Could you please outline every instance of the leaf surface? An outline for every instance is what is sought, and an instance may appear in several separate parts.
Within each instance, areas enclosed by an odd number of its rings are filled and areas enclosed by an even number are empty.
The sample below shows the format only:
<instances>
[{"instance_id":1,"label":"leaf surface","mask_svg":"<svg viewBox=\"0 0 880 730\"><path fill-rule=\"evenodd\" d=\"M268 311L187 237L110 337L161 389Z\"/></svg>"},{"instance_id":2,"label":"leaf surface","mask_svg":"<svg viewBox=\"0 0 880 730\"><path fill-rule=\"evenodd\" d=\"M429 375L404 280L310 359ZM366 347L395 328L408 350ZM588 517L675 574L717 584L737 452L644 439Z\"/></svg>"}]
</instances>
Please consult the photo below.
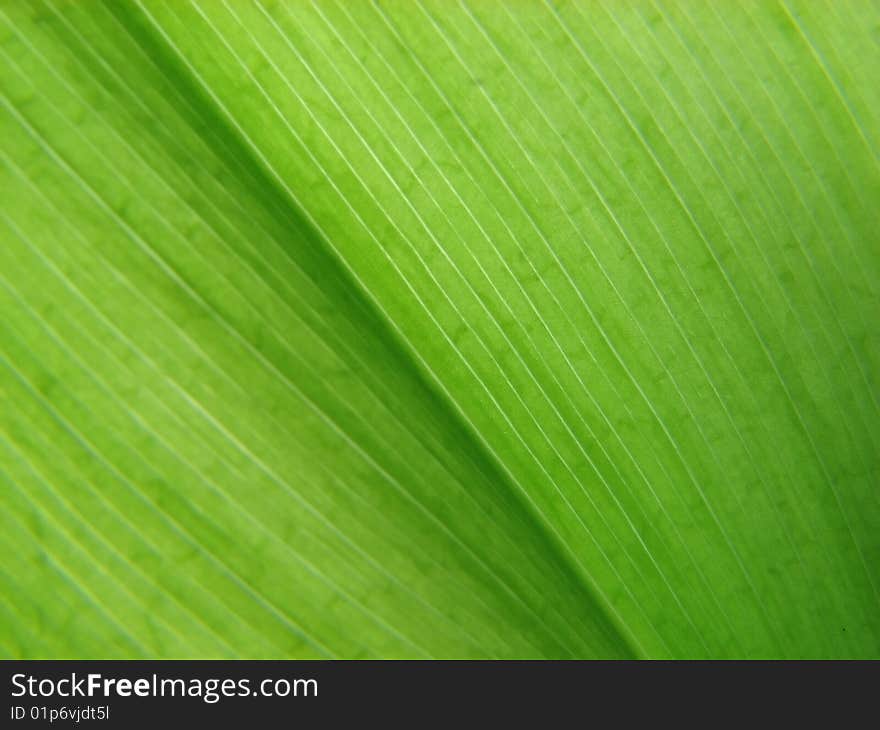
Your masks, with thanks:
<instances>
[{"instance_id":1,"label":"leaf surface","mask_svg":"<svg viewBox=\"0 0 880 730\"><path fill-rule=\"evenodd\" d=\"M586 2L556 3L46 2L0 4L2 203L0 230L0 545L0 648L11 657L873 657L880 655L880 406L878 402L880 241L880 9L870 2Z\"/></svg>"}]
</instances>

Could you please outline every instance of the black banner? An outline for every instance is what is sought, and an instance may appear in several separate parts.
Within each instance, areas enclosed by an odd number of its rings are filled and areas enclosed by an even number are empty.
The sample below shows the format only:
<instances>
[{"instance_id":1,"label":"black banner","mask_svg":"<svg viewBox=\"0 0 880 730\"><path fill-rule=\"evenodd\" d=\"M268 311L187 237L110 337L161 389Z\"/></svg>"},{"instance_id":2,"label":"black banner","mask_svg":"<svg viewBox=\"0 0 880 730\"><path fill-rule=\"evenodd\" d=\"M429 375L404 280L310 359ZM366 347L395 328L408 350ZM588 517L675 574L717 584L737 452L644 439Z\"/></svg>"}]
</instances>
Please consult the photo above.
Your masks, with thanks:
<instances>
[{"instance_id":1,"label":"black banner","mask_svg":"<svg viewBox=\"0 0 880 730\"><path fill-rule=\"evenodd\" d=\"M878 663L734 662L555 662L371 661L349 662L317 661L8 661L0 663L6 699L2 727L173 727L216 722L223 723L321 727L340 721L415 726L439 722L461 724L509 722L540 727L590 727L639 721L686 720L708 723L739 721L751 726L803 717L840 726L850 718L868 726L877 724L876 696L880 671Z\"/></svg>"}]
</instances>

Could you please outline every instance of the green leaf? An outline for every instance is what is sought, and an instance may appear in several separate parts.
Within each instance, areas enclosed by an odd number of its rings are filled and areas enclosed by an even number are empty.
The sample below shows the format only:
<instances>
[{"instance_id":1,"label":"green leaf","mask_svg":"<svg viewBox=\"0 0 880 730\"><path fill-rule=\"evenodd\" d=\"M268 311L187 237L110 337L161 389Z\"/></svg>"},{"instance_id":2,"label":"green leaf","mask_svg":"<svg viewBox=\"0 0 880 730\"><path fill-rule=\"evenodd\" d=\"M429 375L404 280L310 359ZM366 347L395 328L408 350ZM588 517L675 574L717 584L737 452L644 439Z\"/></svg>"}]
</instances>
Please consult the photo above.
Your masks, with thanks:
<instances>
[{"instance_id":1,"label":"green leaf","mask_svg":"<svg viewBox=\"0 0 880 730\"><path fill-rule=\"evenodd\" d=\"M0 5L0 196L0 651L13 657L880 657L880 6L861 0L453 3L245 2L84 2L5 0Z\"/></svg>"}]
</instances>

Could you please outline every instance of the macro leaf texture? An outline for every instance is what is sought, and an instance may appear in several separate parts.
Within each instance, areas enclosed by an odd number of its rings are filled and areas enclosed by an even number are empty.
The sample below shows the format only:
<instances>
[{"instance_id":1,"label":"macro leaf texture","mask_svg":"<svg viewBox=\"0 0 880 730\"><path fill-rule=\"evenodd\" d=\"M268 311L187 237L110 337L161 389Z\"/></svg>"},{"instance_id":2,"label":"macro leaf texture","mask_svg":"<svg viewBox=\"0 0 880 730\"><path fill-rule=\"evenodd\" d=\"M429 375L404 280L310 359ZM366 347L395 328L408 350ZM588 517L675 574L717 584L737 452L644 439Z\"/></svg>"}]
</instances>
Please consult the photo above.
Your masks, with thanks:
<instances>
[{"instance_id":1,"label":"macro leaf texture","mask_svg":"<svg viewBox=\"0 0 880 730\"><path fill-rule=\"evenodd\" d=\"M44 658L422 658L725 658L880 657L880 5L860 0L403 1L386 2L1 0L0 5L0 549L0 652L7 657Z\"/></svg>"}]
</instances>

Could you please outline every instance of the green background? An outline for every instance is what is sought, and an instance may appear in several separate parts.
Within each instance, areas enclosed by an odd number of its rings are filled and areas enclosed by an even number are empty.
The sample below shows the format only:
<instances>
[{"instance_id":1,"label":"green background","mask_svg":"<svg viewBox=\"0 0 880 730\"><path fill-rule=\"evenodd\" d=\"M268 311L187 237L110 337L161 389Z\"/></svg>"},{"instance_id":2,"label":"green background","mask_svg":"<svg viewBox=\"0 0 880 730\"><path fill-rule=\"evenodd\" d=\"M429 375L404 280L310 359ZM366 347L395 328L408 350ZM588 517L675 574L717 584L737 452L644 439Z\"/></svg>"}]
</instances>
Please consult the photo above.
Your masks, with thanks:
<instances>
[{"instance_id":1,"label":"green background","mask_svg":"<svg viewBox=\"0 0 880 730\"><path fill-rule=\"evenodd\" d=\"M856 0L604 2L243 2L57 2L2 0L0 15L0 654L12 657L880 657L880 156L880 5Z\"/></svg>"}]
</instances>

